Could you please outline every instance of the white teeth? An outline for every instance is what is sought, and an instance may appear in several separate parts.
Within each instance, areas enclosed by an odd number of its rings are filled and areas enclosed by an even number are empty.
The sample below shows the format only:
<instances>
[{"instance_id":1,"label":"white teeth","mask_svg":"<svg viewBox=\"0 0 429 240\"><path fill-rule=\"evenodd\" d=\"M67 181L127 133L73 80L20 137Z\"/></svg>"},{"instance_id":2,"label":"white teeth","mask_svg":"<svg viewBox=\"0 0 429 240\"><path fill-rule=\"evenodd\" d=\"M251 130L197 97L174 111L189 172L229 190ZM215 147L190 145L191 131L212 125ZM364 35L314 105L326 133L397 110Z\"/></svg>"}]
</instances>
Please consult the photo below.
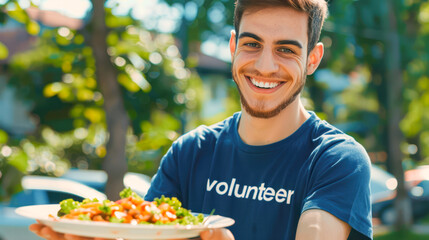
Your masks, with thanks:
<instances>
[{"instance_id":1,"label":"white teeth","mask_svg":"<svg viewBox=\"0 0 429 240\"><path fill-rule=\"evenodd\" d=\"M254 85L260 88L264 88L269 89L277 87L280 84L277 82L264 82L260 81L260 82L255 80L254 78L250 78L251 81L253 85Z\"/></svg>"}]
</instances>

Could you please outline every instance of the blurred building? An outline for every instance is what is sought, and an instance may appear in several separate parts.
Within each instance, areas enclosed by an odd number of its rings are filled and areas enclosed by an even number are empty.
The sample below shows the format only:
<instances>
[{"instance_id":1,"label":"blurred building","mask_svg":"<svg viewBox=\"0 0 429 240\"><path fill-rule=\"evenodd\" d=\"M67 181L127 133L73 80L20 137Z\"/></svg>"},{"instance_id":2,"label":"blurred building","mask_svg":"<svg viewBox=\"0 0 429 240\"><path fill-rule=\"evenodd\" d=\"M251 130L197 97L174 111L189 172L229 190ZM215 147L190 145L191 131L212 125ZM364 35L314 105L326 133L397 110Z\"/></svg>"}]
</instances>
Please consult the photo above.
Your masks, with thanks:
<instances>
[{"instance_id":1,"label":"blurred building","mask_svg":"<svg viewBox=\"0 0 429 240\"><path fill-rule=\"evenodd\" d=\"M202 103L202 107L201 118L210 118L220 113L225 112L226 108L225 100L228 96L228 90L230 83L229 79L232 79L230 67L230 64L223 61L217 58L200 53L197 54L198 61L198 65L196 69L203 82L203 85L205 96Z\"/></svg>"}]
</instances>

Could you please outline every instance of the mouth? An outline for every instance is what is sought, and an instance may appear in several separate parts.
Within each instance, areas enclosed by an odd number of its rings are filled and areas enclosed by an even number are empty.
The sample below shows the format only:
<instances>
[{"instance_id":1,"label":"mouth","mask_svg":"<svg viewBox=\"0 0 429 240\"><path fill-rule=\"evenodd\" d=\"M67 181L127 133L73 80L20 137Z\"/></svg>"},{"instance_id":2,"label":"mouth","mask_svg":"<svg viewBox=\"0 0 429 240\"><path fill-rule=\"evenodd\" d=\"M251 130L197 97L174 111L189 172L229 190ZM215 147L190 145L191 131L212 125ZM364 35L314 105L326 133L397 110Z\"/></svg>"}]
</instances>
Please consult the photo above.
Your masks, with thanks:
<instances>
[{"instance_id":1,"label":"mouth","mask_svg":"<svg viewBox=\"0 0 429 240\"><path fill-rule=\"evenodd\" d=\"M274 81L270 81L258 79L256 79L252 77L246 76L246 78L249 82L250 84L259 89L273 89L283 84L284 84L284 82Z\"/></svg>"}]
</instances>

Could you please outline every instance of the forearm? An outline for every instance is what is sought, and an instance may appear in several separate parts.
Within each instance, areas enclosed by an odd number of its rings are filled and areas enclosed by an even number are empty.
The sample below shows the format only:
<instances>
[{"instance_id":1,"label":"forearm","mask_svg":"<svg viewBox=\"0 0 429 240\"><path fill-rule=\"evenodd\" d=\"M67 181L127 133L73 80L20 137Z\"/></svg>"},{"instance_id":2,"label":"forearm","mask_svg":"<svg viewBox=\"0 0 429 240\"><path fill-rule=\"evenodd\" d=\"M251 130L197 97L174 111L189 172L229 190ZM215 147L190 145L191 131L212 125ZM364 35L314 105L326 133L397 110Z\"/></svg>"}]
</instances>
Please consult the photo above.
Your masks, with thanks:
<instances>
[{"instance_id":1,"label":"forearm","mask_svg":"<svg viewBox=\"0 0 429 240\"><path fill-rule=\"evenodd\" d=\"M346 223L337 218L331 214L325 211L317 209L313 209L304 212L301 216L298 225L296 236L296 240L346 240L352 228Z\"/></svg>"}]
</instances>

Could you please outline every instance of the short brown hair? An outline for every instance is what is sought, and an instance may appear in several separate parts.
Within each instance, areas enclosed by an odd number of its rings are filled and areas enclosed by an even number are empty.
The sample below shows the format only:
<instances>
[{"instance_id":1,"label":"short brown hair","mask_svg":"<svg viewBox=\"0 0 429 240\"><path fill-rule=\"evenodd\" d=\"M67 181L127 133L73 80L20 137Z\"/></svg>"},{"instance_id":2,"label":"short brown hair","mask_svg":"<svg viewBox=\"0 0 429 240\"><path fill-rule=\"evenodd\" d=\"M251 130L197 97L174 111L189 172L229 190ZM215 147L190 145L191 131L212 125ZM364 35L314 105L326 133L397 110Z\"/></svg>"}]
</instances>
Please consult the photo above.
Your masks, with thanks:
<instances>
[{"instance_id":1,"label":"short brown hair","mask_svg":"<svg viewBox=\"0 0 429 240\"><path fill-rule=\"evenodd\" d=\"M235 30L238 37L239 31L239 27L243 13L247 10L251 8L259 9L271 7L280 7L278 6L288 7L292 8L298 11L307 13L309 17L308 26L308 53L313 49L319 40L320 35L323 23L328 14L327 4L325 0L236 0L235 5L234 20L234 24Z\"/></svg>"}]
</instances>

